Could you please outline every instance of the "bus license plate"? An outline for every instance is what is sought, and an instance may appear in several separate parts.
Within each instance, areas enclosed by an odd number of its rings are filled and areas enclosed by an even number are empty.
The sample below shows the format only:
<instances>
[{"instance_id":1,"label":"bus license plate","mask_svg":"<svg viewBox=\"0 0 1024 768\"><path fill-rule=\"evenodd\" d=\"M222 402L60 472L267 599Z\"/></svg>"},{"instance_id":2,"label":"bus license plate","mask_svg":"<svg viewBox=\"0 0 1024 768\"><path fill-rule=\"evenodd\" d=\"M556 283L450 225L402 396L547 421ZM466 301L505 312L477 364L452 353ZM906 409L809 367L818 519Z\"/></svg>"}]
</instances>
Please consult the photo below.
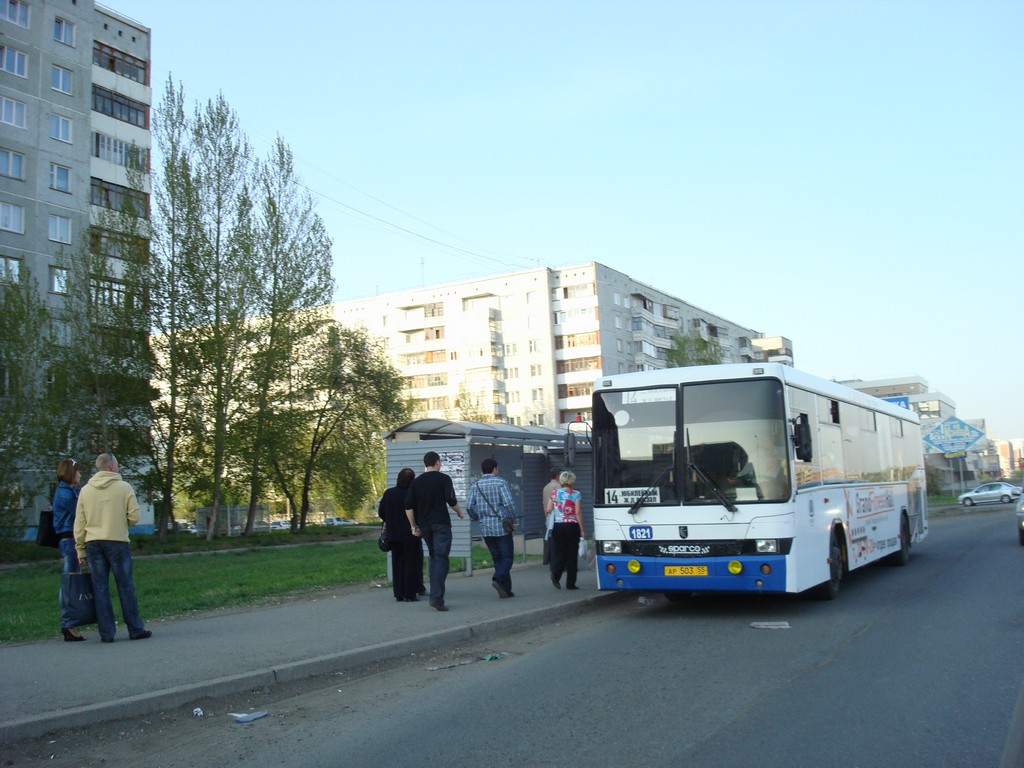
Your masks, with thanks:
<instances>
[{"instance_id":1,"label":"bus license plate","mask_svg":"<svg viewBox=\"0 0 1024 768\"><path fill-rule=\"evenodd\" d=\"M708 576L708 569L706 565L698 566L664 566L664 576Z\"/></svg>"}]
</instances>

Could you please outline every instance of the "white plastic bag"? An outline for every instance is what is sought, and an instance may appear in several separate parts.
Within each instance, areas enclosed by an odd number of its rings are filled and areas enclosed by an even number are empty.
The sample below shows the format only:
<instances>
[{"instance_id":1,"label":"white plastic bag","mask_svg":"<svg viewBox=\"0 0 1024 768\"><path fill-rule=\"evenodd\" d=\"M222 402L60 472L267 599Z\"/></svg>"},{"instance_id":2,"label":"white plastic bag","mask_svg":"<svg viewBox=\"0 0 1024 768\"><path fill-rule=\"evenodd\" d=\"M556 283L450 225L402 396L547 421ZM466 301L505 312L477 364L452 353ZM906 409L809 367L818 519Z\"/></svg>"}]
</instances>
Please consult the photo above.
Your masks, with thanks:
<instances>
[{"instance_id":1,"label":"white plastic bag","mask_svg":"<svg viewBox=\"0 0 1024 768\"><path fill-rule=\"evenodd\" d=\"M584 560L587 556L587 543L585 539L581 538L579 542L578 553L578 559Z\"/></svg>"}]
</instances>

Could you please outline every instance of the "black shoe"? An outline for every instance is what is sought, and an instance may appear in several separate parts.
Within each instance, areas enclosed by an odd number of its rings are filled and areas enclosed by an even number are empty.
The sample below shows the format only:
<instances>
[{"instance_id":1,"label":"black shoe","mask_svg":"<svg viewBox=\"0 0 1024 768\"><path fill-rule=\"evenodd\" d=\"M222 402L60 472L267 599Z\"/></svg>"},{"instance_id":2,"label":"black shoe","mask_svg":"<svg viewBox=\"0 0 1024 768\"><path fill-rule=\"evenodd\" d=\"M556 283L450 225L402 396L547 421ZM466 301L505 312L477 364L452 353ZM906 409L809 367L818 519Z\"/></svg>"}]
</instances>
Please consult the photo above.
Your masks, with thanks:
<instances>
[{"instance_id":1,"label":"black shoe","mask_svg":"<svg viewBox=\"0 0 1024 768\"><path fill-rule=\"evenodd\" d=\"M426 596L427 592L425 588L422 588L417 590L417 595L422 596Z\"/></svg>"},{"instance_id":2,"label":"black shoe","mask_svg":"<svg viewBox=\"0 0 1024 768\"><path fill-rule=\"evenodd\" d=\"M101 637L101 642L106 643L112 643L114 642L114 638L105 638Z\"/></svg>"},{"instance_id":3,"label":"black shoe","mask_svg":"<svg viewBox=\"0 0 1024 768\"><path fill-rule=\"evenodd\" d=\"M491 583L494 588L498 593L499 597L503 599L509 597L510 595L509 591L504 588L500 583L492 579Z\"/></svg>"},{"instance_id":4,"label":"black shoe","mask_svg":"<svg viewBox=\"0 0 1024 768\"><path fill-rule=\"evenodd\" d=\"M142 632L135 635L130 636L130 640L142 640L150 638L152 636L152 632L149 630L143 630Z\"/></svg>"},{"instance_id":5,"label":"black shoe","mask_svg":"<svg viewBox=\"0 0 1024 768\"><path fill-rule=\"evenodd\" d=\"M415 597L406 597L405 599L404 597L404 602L417 602L419 598Z\"/></svg>"},{"instance_id":6,"label":"black shoe","mask_svg":"<svg viewBox=\"0 0 1024 768\"><path fill-rule=\"evenodd\" d=\"M61 629L65 642L74 642L83 641L87 638L81 635L76 635L72 633L70 629L66 628L61 628Z\"/></svg>"},{"instance_id":7,"label":"black shoe","mask_svg":"<svg viewBox=\"0 0 1024 768\"><path fill-rule=\"evenodd\" d=\"M566 589L569 590L578 590L578 587L574 585L572 586L566 586Z\"/></svg>"},{"instance_id":8,"label":"black shoe","mask_svg":"<svg viewBox=\"0 0 1024 768\"><path fill-rule=\"evenodd\" d=\"M449 610L447 606L443 603L437 603L431 602L430 606L438 611L444 612Z\"/></svg>"},{"instance_id":9,"label":"black shoe","mask_svg":"<svg viewBox=\"0 0 1024 768\"><path fill-rule=\"evenodd\" d=\"M561 586L560 581L553 576L551 576L551 581L553 585L556 589L561 589Z\"/></svg>"}]
</instances>

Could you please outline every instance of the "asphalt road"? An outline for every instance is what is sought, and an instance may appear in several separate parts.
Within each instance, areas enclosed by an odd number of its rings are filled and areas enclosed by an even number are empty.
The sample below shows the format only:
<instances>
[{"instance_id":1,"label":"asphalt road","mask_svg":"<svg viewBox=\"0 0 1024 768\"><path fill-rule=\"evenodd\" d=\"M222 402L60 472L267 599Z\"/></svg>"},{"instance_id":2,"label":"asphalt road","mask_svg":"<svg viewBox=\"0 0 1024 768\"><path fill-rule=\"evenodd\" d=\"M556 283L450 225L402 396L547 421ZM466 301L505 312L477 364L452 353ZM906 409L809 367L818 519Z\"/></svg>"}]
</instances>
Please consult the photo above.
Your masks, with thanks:
<instances>
[{"instance_id":1,"label":"asphalt road","mask_svg":"<svg viewBox=\"0 0 1024 768\"><path fill-rule=\"evenodd\" d=\"M1020 651L1024 646L1024 585L1020 580L1021 548L1008 509L933 520L930 537L915 550L907 568L877 566L851 575L836 602L818 602L791 596L705 596L674 605L661 598L611 602L593 611L485 643L467 642L402 661L210 703L210 709L265 710L268 716L244 725L197 718L184 711L72 731L18 745L5 764L99 766L131 761L153 766L255 765L262 766L712 766L970 767L999 766L1021 683ZM46 751L70 760L53 762Z\"/></svg>"}]
</instances>

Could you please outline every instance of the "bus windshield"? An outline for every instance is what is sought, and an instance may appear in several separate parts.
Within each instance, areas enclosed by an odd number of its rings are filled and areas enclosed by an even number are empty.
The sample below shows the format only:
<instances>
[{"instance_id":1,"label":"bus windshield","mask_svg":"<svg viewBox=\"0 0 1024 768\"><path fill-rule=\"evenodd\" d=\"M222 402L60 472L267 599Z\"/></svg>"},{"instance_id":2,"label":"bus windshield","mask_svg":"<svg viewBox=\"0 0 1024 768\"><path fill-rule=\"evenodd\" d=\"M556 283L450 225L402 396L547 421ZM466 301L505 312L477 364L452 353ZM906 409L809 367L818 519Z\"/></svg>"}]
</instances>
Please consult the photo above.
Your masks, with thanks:
<instances>
[{"instance_id":1,"label":"bus windshield","mask_svg":"<svg viewBox=\"0 0 1024 768\"><path fill-rule=\"evenodd\" d=\"M596 456L596 501L607 505L658 504L721 504L723 498L735 503L786 500L790 495L788 438L782 383L771 378L730 382L698 383L681 386L594 393L594 432Z\"/></svg>"}]
</instances>

